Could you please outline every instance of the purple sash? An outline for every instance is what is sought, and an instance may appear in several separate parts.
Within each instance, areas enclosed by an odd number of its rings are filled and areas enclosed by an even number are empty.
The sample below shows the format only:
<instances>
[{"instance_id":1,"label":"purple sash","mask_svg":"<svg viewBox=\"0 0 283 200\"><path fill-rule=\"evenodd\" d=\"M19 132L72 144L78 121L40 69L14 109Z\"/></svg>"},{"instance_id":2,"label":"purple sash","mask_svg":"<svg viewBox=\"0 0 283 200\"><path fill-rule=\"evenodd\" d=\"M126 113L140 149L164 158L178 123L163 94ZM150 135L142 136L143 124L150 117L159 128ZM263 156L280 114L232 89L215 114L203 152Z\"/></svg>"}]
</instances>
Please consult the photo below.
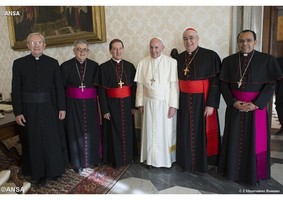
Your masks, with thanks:
<instances>
[{"instance_id":1,"label":"purple sash","mask_svg":"<svg viewBox=\"0 0 283 200\"><path fill-rule=\"evenodd\" d=\"M259 180L267 178L267 143L268 139L267 134L267 118L266 114L267 112L265 107L263 110L258 109L254 111L255 119L255 141L256 163L257 179ZM259 92L244 92L236 90L232 91L233 96L237 98L238 100L243 101L250 102L257 98L259 94Z\"/></svg>"},{"instance_id":2,"label":"purple sash","mask_svg":"<svg viewBox=\"0 0 283 200\"><path fill-rule=\"evenodd\" d=\"M82 89L78 88L71 87L67 87L66 92L66 96L71 98L80 99L90 99L95 98L97 97L97 93L95 88L84 88L83 92Z\"/></svg>"}]
</instances>

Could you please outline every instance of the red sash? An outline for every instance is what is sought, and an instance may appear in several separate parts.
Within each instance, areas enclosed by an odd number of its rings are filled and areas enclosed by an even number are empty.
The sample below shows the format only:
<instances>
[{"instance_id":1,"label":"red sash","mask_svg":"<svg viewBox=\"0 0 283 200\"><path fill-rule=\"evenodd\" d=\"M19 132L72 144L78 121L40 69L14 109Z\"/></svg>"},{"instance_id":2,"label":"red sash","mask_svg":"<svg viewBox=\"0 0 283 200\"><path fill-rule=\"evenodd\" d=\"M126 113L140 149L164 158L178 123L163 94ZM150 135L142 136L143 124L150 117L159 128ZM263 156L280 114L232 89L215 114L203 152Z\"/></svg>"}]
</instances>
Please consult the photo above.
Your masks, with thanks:
<instances>
[{"instance_id":1,"label":"red sash","mask_svg":"<svg viewBox=\"0 0 283 200\"><path fill-rule=\"evenodd\" d=\"M207 117L206 118L206 132L207 142L206 146L207 150L207 155L209 156L218 155L219 151L219 140L218 136L219 130L218 123L218 119L216 109L211 116ZM181 92L186 93L204 93L204 101L206 102L208 94L209 86L209 80L207 79L205 80L199 80L189 81L179 80L179 87Z\"/></svg>"},{"instance_id":2,"label":"red sash","mask_svg":"<svg viewBox=\"0 0 283 200\"><path fill-rule=\"evenodd\" d=\"M122 88L118 87L119 88L107 88L106 90L106 94L108 97L115 98L125 98L131 96L131 87L129 86L123 86Z\"/></svg>"}]
</instances>

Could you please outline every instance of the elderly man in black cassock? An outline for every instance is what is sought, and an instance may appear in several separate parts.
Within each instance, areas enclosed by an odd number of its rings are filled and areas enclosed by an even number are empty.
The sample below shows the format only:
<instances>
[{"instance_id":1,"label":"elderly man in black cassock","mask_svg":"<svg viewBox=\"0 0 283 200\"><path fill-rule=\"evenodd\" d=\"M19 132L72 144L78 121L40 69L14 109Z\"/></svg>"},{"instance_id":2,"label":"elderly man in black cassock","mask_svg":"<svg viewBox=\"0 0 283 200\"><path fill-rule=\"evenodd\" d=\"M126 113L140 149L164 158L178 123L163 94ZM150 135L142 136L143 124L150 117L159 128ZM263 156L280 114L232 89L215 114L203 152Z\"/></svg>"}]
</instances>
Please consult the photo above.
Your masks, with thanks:
<instances>
[{"instance_id":1,"label":"elderly man in black cassock","mask_svg":"<svg viewBox=\"0 0 283 200\"><path fill-rule=\"evenodd\" d=\"M196 171L206 173L208 169L208 164L213 165L217 165L220 146L220 134L217 109L219 108L220 95L218 75L220 71L221 61L217 53L211 50L203 48L199 46L199 37L197 31L192 28L188 28L183 33L183 38L184 46L186 50L177 56L179 85L180 90L179 109L177 113L177 138L176 161L181 168L185 171Z\"/></svg>"},{"instance_id":2,"label":"elderly man in black cassock","mask_svg":"<svg viewBox=\"0 0 283 200\"><path fill-rule=\"evenodd\" d=\"M283 76L277 61L273 56L259 52L254 49L257 41L255 32L251 30L244 30L239 33L237 37L237 41L239 52L238 52L223 59L221 72L219 77L221 92L226 103L225 126L221 153L219 163L219 172L223 174L227 179L239 182L242 182L253 185L257 184L262 180L270 179L270 128L268 122L267 109L266 107L273 94L277 80Z\"/></svg>"},{"instance_id":3,"label":"elderly man in black cassock","mask_svg":"<svg viewBox=\"0 0 283 200\"><path fill-rule=\"evenodd\" d=\"M65 153L64 137L62 133L59 129L60 123L65 117L65 93L58 61L42 53L46 45L44 37L40 34L36 33L31 33L27 39L27 45L31 52L30 54L21 58L15 60L13 64L12 89L12 101L14 113L16 117L16 123L21 126L21 130L20 134L22 146L22 174L26 176L31 176L31 180L39 184L44 184L47 178L51 178L55 179L62 175L65 171Z\"/></svg>"},{"instance_id":4,"label":"elderly man in black cassock","mask_svg":"<svg viewBox=\"0 0 283 200\"><path fill-rule=\"evenodd\" d=\"M108 61L100 65L100 90L99 94L102 116L103 120L102 124L103 130L103 162L111 165L116 168L126 165L132 162L137 155L136 139L134 122L135 104L136 86L134 79L136 70L133 64L123 59L122 57L124 50L124 45L122 41L118 39L114 39L109 43L109 48L112 58Z\"/></svg>"},{"instance_id":5,"label":"elderly man in black cassock","mask_svg":"<svg viewBox=\"0 0 283 200\"><path fill-rule=\"evenodd\" d=\"M66 90L67 104L66 127L66 132L69 150L70 161L74 171L78 173L84 169L82 168L93 167L99 165L102 155L100 125L100 121L98 109L98 100L96 86L98 83L98 74L99 66L97 62L87 58L89 50L89 45L87 41L83 40L75 40L73 50L75 57L63 63L61 67L64 85Z\"/></svg>"}]
</instances>

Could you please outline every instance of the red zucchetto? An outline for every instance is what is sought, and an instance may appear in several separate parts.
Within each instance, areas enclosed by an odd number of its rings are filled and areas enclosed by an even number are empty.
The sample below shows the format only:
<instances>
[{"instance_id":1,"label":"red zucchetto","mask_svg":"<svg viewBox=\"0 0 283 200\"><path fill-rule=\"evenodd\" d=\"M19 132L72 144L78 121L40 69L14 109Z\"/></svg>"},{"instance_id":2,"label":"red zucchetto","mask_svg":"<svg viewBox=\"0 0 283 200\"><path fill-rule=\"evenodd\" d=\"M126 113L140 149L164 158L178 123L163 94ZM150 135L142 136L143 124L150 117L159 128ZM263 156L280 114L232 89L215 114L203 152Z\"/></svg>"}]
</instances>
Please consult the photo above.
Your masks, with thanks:
<instances>
[{"instance_id":1,"label":"red zucchetto","mask_svg":"<svg viewBox=\"0 0 283 200\"><path fill-rule=\"evenodd\" d=\"M191 28L188 28L184 31L192 30L196 32L197 34L197 31L193 28L189 27Z\"/></svg>"}]
</instances>

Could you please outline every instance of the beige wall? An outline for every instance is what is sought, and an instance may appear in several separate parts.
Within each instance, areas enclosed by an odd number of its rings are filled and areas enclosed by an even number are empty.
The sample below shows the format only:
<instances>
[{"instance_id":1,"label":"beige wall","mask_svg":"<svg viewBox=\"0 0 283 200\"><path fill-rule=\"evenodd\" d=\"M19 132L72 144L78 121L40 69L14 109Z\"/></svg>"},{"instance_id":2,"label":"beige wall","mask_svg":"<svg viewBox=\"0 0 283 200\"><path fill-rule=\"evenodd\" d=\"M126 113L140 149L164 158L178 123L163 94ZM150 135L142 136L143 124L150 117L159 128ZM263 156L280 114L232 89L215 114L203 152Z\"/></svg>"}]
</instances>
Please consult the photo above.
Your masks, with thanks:
<instances>
[{"instance_id":1,"label":"beige wall","mask_svg":"<svg viewBox=\"0 0 283 200\"><path fill-rule=\"evenodd\" d=\"M161 6L157 7L147 6L140 7L136 6L123 7L117 6L111 7L105 6L106 20L107 43L92 44L89 58L96 60L98 63L102 63L109 59L108 45L110 40L114 38L119 38L123 40L125 45L125 53L124 58L132 62L136 65L138 61L148 54L148 43L150 38L158 36L164 40L165 46L164 54L169 54L171 49L176 47L180 52L184 50L181 38L183 30L189 27L193 27L198 30L200 37L200 46L213 49L223 58L229 54L231 29L231 7L195 7L175 7ZM9 36L6 17L0 14L0 42L1 46L0 51L0 91L6 100L9 96L11 89L12 66L13 60L30 53L26 51L15 51L10 48ZM47 48L44 53L58 59L60 64L64 61L73 57L72 50L72 46L67 47ZM0 12L5 10L5 6L0 6Z\"/></svg>"},{"instance_id":2,"label":"beige wall","mask_svg":"<svg viewBox=\"0 0 283 200\"><path fill-rule=\"evenodd\" d=\"M204 7L199 7L195 6L189 7L175 7L161 6L157 7L147 6L139 7L135 6L123 7L117 6L113 7L105 6L106 20L107 43L92 44L89 58L96 60L100 64L110 59L108 48L109 41L114 38L119 38L124 41L125 49L125 53L124 58L130 61L136 66L139 60L148 55L148 43L151 37L161 37L165 44L165 48L164 53L169 55L172 48L177 48L180 53L184 50L182 42L182 32L188 27L193 27L198 30L200 38L200 46L207 48L212 49L218 53L221 59L225 57L229 54L231 33L231 17L232 7L212 7L208 6ZM6 16L0 16L0 42L1 46L0 51L0 92L2 92L5 99L9 97L11 89L12 66L13 60L30 53L26 51L15 51L10 48L9 37ZM49 48L45 49L45 54L49 55L57 59L60 64L73 56L72 51L72 46L67 47ZM224 113L225 105L222 99L219 111L221 128L223 131ZM136 115L136 126L140 128L140 118L138 112ZM0 12L6 9L1 6Z\"/></svg>"}]
</instances>

